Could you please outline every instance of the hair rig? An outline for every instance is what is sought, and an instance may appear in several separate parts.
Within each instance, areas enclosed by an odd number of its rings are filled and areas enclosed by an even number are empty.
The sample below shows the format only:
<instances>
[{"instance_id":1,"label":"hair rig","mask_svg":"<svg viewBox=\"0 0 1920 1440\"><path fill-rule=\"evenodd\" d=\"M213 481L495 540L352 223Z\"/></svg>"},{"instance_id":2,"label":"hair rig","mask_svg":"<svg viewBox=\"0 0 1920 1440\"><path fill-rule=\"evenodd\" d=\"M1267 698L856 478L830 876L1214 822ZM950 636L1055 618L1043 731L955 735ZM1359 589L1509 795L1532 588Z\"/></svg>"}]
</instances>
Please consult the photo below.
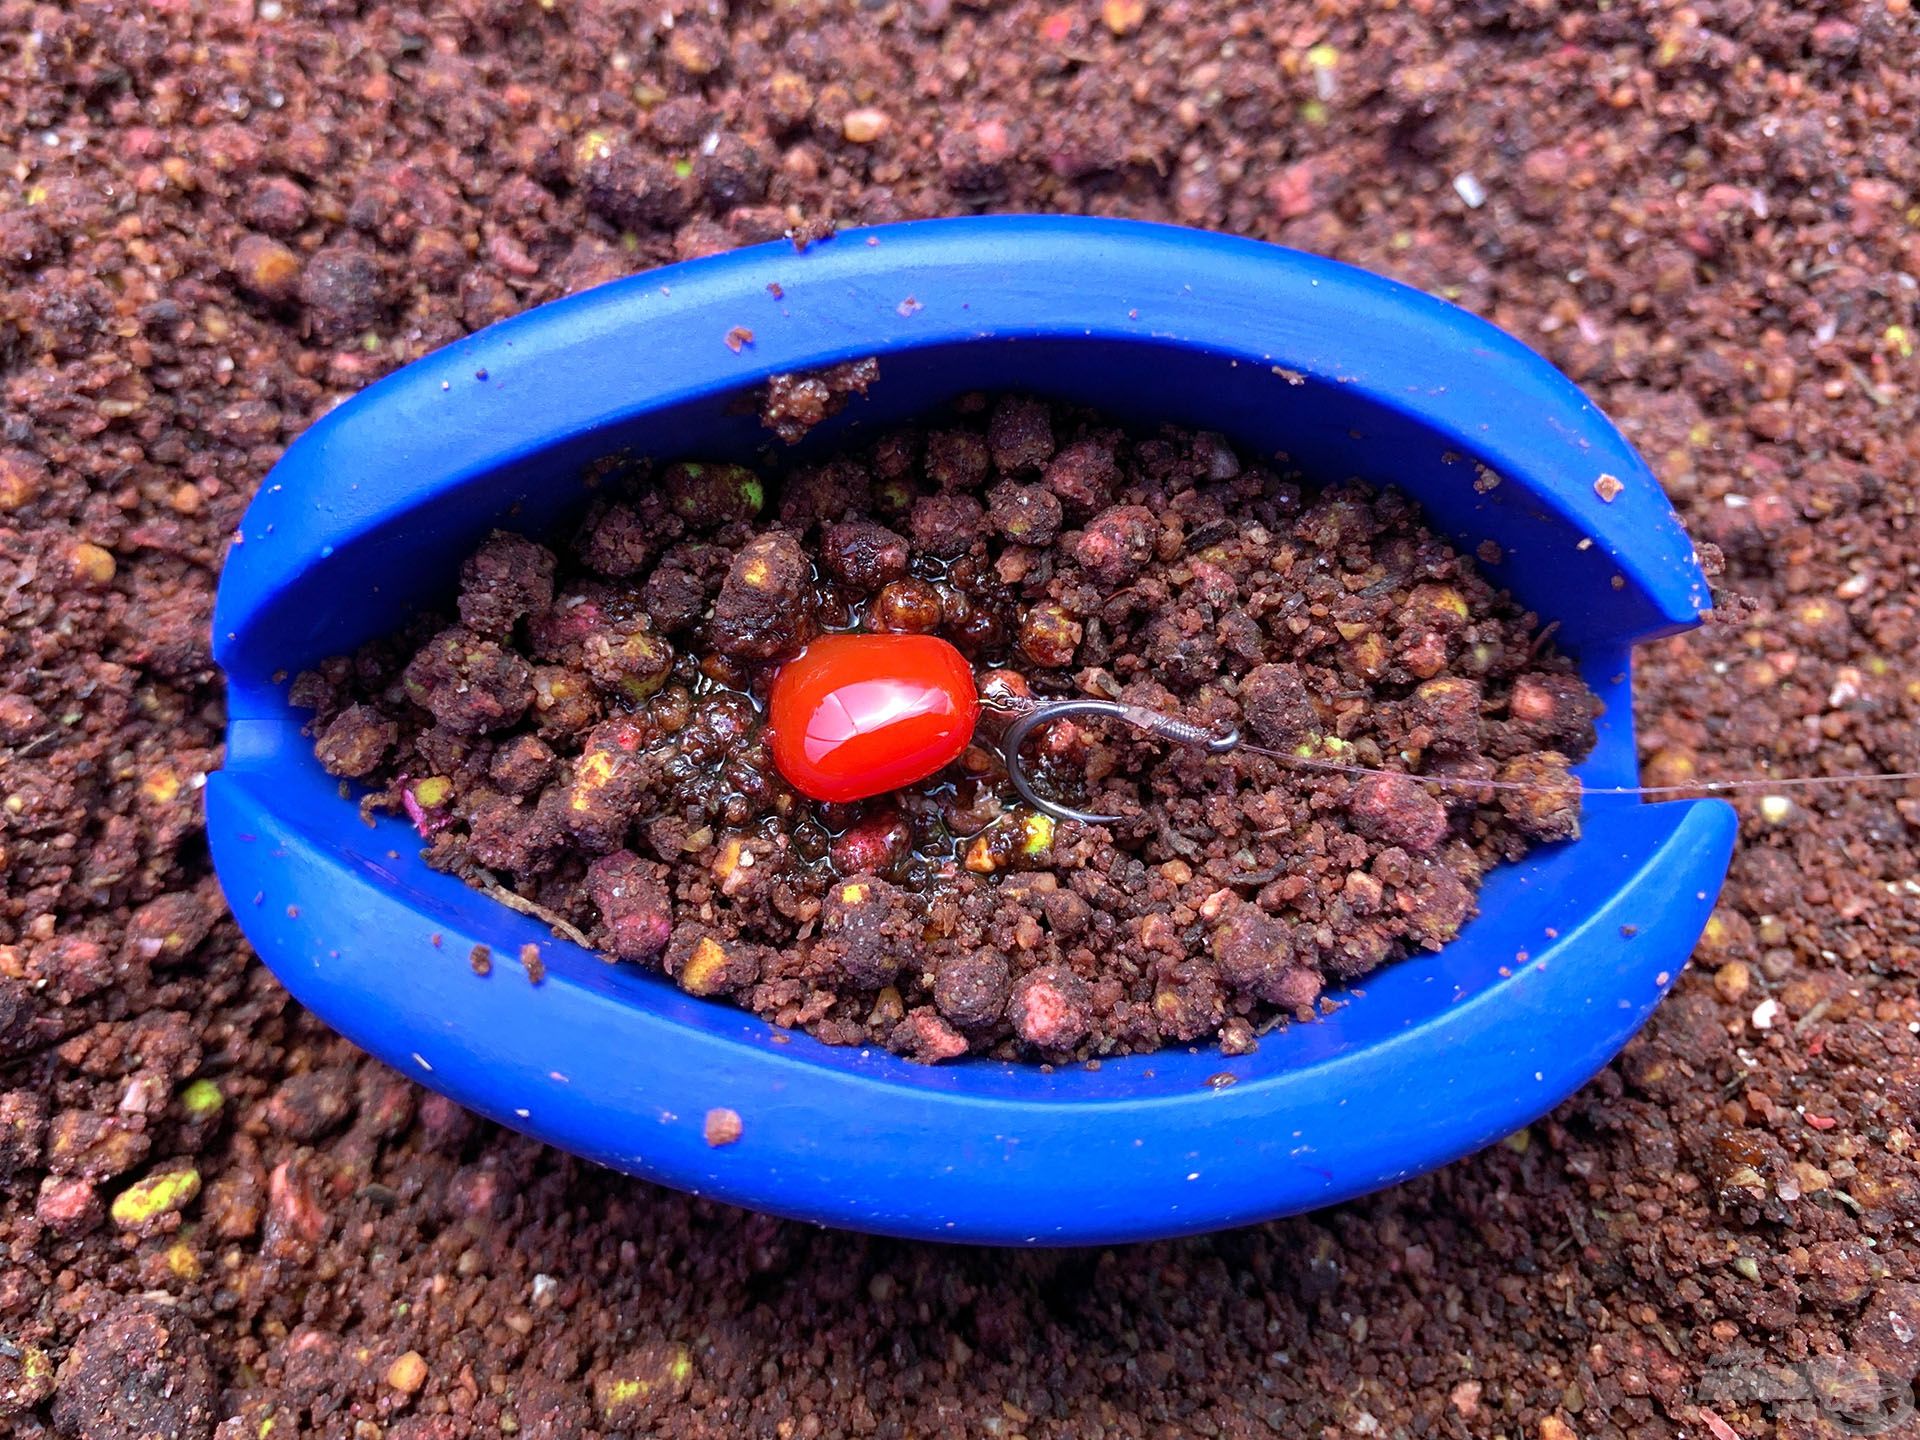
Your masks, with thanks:
<instances>
[{"instance_id":1,"label":"hair rig","mask_svg":"<svg viewBox=\"0 0 1920 1440\"><path fill-rule=\"evenodd\" d=\"M1238 752L1263 755L1295 769L1352 776L1391 775L1442 788L1597 796L1673 797L1788 787L1903 782L1920 778L1920 772L1857 773L1833 776L1751 777L1660 786L1587 786L1412 773L1301 756L1248 742L1237 726L1213 727L1147 707L1092 697L1072 697L1017 705L981 698L972 665L948 642L930 634L846 633L821 637L780 669L770 692L768 709L774 765L797 790L815 800L848 803L926 778L957 758L973 740L982 705L1013 715L998 745L1011 783L1024 802L1057 819L1104 825L1125 818L1076 809L1041 795L1027 769L1023 745L1042 726L1076 717L1115 720L1157 739L1222 755Z\"/></svg>"}]
</instances>

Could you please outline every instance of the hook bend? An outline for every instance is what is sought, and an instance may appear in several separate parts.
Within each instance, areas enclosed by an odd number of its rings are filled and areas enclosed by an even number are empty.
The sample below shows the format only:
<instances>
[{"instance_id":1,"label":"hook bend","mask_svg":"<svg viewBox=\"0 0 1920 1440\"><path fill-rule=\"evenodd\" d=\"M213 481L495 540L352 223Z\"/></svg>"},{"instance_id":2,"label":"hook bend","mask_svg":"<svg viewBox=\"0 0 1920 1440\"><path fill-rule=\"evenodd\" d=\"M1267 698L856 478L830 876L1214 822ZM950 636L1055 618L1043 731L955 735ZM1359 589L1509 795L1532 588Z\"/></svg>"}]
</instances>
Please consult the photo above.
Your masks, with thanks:
<instances>
[{"instance_id":1,"label":"hook bend","mask_svg":"<svg viewBox=\"0 0 1920 1440\"><path fill-rule=\"evenodd\" d=\"M1088 824L1109 824L1124 818L1078 810L1039 795L1026 769L1022 748L1029 736L1042 725L1077 716L1093 716L1117 720L1152 736L1175 743L1201 747L1214 754L1225 754L1239 747L1243 737L1236 726L1218 730L1151 709L1110 700L1088 697L1064 699L1043 703L1022 714L1007 727L1001 745L1009 778L1020 797L1033 807L1058 819L1076 820Z\"/></svg>"}]
</instances>

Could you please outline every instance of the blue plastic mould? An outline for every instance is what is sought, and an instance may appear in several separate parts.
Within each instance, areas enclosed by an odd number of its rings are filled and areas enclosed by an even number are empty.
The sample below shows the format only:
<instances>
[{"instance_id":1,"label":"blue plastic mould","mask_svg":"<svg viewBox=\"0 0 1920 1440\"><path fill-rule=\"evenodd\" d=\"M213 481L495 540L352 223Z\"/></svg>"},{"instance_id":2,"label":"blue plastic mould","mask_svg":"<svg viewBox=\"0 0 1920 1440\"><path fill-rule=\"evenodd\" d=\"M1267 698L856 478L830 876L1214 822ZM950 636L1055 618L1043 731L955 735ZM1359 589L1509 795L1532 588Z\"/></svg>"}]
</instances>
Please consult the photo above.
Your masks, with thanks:
<instances>
[{"instance_id":1,"label":"blue plastic mould","mask_svg":"<svg viewBox=\"0 0 1920 1440\"><path fill-rule=\"evenodd\" d=\"M1621 1048L1684 965L1726 872L1736 819L1725 803L1589 799L1582 838L1497 870L1458 941L1372 976L1336 1015L1269 1035L1250 1056L1184 1049L1052 1072L989 1061L926 1068L877 1051L832 1048L596 957L421 863L417 836L399 819L368 828L315 762L283 677L390 629L409 607L448 602L461 560L495 525L538 533L579 510L590 465L611 455L754 459L769 443L745 397L772 374L878 356L874 390L808 437L814 451L980 388L1043 392L1138 420L1206 426L1330 481L1354 475L1403 487L1467 550L1491 538L1505 556L1489 573L1548 619L1606 705L1586 781L1634 782L1630 647L1695 623L1708 597L1688 539L1643 461L1575 386L1522 344L1457 308L1359 270L1260 243L1179 229L1091 219L1006 217L923 222L843 234L802 254L781 243L670 267L539 308L418 360L316 422L272 471L246 516L217 597L216 651L230 682L227 760L207 789L212 854L236 916L260 955L299 1000L369 1052L481 1114L600 1163L685 1190L816 1222L913 1237L1029 1244L1112 1242L1217 1228L1309 1209L1422 1173L1507 1135L1571 1094ZM480 979L467 960L476 943L507 957L539 942L548 978L533 988L510 962ZM743 1117L738 1142L710 1148L702 1122L718 1106Z\"/></svg>"}]
</instances>

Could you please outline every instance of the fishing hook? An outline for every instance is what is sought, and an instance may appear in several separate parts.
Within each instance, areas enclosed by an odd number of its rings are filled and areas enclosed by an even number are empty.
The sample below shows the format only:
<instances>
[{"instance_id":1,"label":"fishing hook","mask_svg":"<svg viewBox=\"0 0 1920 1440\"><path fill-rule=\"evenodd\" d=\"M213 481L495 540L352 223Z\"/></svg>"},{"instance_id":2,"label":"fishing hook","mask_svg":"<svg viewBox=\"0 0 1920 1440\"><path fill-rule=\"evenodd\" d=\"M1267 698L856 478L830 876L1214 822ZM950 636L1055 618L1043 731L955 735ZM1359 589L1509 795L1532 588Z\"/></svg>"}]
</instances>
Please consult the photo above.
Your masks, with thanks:
<instances>
[{"instance_id":1,"label":"fishing hook","mask_svg":"<svg viewBox=\"0 0 1920 1440\"><path fill-rule=\"evenodd\" d=\"M1203 749L1212 754L1224 754L1239 748L1243 737L1237 726L1218 730L1144 707L1096 698L1069 698L1040 704L1021 715L1006 728L1001 747L1010 781L1022 799L1035 808L1058 819L1076 820L1088 824L1112 824L1123 817L1080 811L1042 797L1033 786L1022 755L1023 744L1036 728L1073 716L1096 716L1120 721L1159 739Z\"/></svg>"}]
</instances>

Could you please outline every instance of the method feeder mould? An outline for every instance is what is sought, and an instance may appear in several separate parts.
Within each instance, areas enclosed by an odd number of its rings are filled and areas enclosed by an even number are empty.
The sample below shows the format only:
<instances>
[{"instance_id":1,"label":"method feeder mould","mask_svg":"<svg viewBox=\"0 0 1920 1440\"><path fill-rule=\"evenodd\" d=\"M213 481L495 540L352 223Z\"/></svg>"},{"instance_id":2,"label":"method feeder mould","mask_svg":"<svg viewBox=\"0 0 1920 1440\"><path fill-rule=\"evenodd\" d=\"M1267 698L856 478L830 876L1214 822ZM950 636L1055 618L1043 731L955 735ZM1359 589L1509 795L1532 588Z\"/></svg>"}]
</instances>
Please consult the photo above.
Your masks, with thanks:
<instances>
[{"instance_id":1,"label":"method feeder mould","mask_svg":"<svg viewBox=\"0 0 1920 1440\"><path fill-rule=\"evenodd\" d=\"M1250 241L1166 227L1084 218L993 217L930 221L844 233L799 252L785 242L672 266L546 305L425 356L327 414L285 453L248 509L223 574L213 628L229 691L226 763L207 785L208 834L222 884L252 945L298 1000L375 1056L487 1117L600 1163L735 1204L824 1223L921 1238L1016 1244L1112 1243L1243 1224L1348 1198L1425 1171L1506 1136L1555 1106L1616 1055L1679 974L1713 906L1736 836L1733 808L1714 798L1644 804L1635 789L1632 647L1695 624L1710 600L1692 545L1644 462L1575 385L1512 337L1444 302L1344 265ZM1251 1054L1185 1048L1048 1069L979 1059L933 1068L872 1050L830 1047L591 952L426 863L403 816L365 822L317 761L285 679L445 601L463 558L495 527L546 534L580 515L596 474L624 458L751 460L770 444L754 398L771 379L858 360L878 367L867 395L815 428L791 454L830 455L852 435L923 416L969 391L1021 392L1217 433L1318 483L1357 479L1405 491L1451 544L1492 556L1485 574L1543 620L1604 706L1593 751L1574 773L1586 790L1579 837L1494 869L1458 938L1374 973L1320 1018L1268 1031ZM890 784L968 744L975 681L952 672L886 730ZM1021 792L1046 811L1019 758L1019 741L1052 718L1108 719L1172 742L1226 749L1228 737L1172 717L1076 698L1013 717L1007 751ZM823 789L868 764L850 707L836 745L785 760ZM476 948L539 957L538 986L473 973ZM730 1111L732 1144L709 1145L704 1117ZM813 709L842 682L817 660Z\"/></svg>"}]
</instances>

